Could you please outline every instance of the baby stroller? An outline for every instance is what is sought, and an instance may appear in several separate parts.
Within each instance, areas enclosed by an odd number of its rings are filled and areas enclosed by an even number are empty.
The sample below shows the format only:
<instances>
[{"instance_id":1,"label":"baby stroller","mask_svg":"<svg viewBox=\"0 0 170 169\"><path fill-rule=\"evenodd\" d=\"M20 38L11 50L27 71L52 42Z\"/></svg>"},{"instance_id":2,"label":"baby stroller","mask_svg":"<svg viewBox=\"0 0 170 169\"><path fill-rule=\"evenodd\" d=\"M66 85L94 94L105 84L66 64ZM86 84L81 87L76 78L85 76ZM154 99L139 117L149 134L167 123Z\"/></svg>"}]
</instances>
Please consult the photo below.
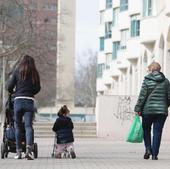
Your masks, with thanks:
<instances>
[{"instance_id":1,"label":"baby stroller","mask_svg":"<svg viewBox=\"0 0 170 169\"><path fill-rule=\"evenodd\" d=\"M13 102L13 98L11 94L9 94L9 96L5 106L5 119L3 129L3 137L1 145L1 159L7 158L9 153L9 152L14 153L16 153L16 147L15 136L14 121L14 117ZM22 152L26 153L26 146L25 131L24 122L22 123L21 132L22 133L21 136L22 148ZM37 158L38 156L38 147L37 143L34 143L33 146L33 152L34 158Z\"/></svg>"}]
</instances>

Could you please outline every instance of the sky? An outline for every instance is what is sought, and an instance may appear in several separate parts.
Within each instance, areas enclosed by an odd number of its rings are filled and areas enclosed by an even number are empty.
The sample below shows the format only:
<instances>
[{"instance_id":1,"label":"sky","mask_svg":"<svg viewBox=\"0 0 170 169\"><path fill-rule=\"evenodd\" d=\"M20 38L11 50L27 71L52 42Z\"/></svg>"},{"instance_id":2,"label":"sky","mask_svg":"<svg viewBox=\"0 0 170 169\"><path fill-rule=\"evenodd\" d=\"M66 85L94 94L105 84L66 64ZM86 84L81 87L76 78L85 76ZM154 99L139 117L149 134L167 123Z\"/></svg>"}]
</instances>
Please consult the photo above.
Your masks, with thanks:
<instances>
[{"instance_id":1,"label":"sky","mask_svg":"<svg viewBox=\"0 0 170 169\"><path fill-rule=\"evenodd\" d=\"M76 57L78 57L80 56L89 49L91 49L94 51L98 51L98 43L99 45L98 38L98 30L99 20L98 1L100 0L76 0Z\"/></svg>"}]
</instances>

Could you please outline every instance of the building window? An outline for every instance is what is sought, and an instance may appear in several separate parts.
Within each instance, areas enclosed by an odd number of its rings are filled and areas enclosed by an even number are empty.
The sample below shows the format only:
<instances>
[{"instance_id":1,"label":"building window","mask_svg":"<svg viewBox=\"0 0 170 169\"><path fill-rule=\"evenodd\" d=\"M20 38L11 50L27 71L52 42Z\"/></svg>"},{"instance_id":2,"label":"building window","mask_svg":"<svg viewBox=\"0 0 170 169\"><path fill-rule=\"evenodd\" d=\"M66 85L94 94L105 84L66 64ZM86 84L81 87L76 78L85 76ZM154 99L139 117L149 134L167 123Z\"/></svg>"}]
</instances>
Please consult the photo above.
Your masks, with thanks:
<instances>
[{"instance_id":1,"label":"building window","mask_svg":"<svg viewBox=\"0 0 170 169\"><path fill-rule=\"evenodd\" d=\"M111 8L112 8L112 0L106 0L106 9Z\"/></svg>"},{"instance_id":2,"label":"building window","mask_svg":"<svg viewBox=\"0 0 170 169\"><path fill-rule=\"evenodd\" d=\"M112 22L106 22L105 25L105 38L111 38L112 34Z\"/></svg>"},{"instance_id":3,"label":"building window","mask_svg":"<svg viewBox=\"0 0 170 169\"><path fill-rule=\"evenodd\" d=\"M101 11L100 14L100 24L104 24L104 11Z\"/></svg>"},{"instance_id":4,"label":"building window","mask_svg":"<svg viewBox=\"0 0 170 169\"><path fill-rule=\"evenodd\" d=\"M106 69L110 69L110 64L112 60L112 53L107 53L106 56Z\"/></svg>"},{"instance_id":5,"label":"building window","mask_svg":"<svg viewBox=\"0 0 170 169\"><path fill-rule=\"evenodd\" d=\"M118 59L117 58L117 53L120 48L120 42L119 41L117 42L113 42L113 47L112 56L112 60Z\"/></svg>"},{"instance_id":6,"label":"building window","mask_svg":"<svg viewBox=\"0 0 170 169\"><path fill-rule=\"evenodd\" d=\"M151 16L152 15L153 1L154 0L143 0L143 16Z\"/></svg>"},{"instance_id":7,"label":"building window","mask_svg":"<svg viewBox=\"0 0 170 169\"><path fill-rule=\"evenodd\" d=\"M105 65L102 63L103 64L98 64L97 67L97 77L99 78L103 76L103 70L105 69Z\"/></svg>"},{"instance_id":8,"label":"building window","mask_svg":"<svg viewBox=\"0 0 170 169\"><path fill-rule=\"evenodd\" d=\"M118 24L118 20L119 8L114 8L113 11L113 17L112 26L117 26Z\"/></svg>"},{"instance_id":9,"label":"building window","mask_svg":"<svg viewBox=\"0 0 170 169\"><path fill-rule=\"evenodd\" d=\"M140 24L139 15L132 15L131 18L131 37L135 37L140 35Z\"/></svg>"},{"instance_id":10,"label":"building window","mask_svg":"<svg viewBox=\"0 0 170 169\"><path fill-rule=\"evenodd\" d=\"M104 49L104 37L100 37L100 51L103 51Z\"/></svg>"},{"instance_id":11,"label":"building window","mask_svg":"<svg viewBox=\"0 0 170 169\"><path fill-rule=\"evenodd\" d=\"M120 48L122 49L126 49L127 45L127 42L129 30L127 29L125 29L121 31L121 42L120 46L121 44Z\"/></svg>"},{"instance_id":12,"label":"building window","mask_svg":"<svg viewBox=\"0 0 170 169\"><path fill-rule=\"evenodd\" d=\"M128 10L128 0L120 0L120 11L123 11Z\"/></svg>"}]
</instances>

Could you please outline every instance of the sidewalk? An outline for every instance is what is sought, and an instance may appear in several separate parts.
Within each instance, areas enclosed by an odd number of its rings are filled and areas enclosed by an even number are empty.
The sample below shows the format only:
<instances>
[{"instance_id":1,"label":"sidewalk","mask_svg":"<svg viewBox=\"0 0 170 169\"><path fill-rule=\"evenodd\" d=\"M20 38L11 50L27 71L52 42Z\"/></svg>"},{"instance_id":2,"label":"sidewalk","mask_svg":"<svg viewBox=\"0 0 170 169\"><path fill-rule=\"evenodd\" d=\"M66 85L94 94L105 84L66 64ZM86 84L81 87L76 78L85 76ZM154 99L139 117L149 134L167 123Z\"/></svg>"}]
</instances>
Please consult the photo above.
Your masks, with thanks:
<instances>
[{"instance_id":1,"label":"sidewalk","mask_svg":"<svg viewBox=\"0 0 170 169\"><path fill-rule=\"evenodd\" d=\"M39 147L39 158L32 161L28 161L24 159L18 160L13 159L14 154L10 153L8 159L0 159L0 169L168 169L170 165L170 142L166 142L162 143L162 144L158 161L147 160L143 160L143 144L134 144L123 142L116 142L108 140L100 139L77 139L75 142L75 146L77 157L76 159L57 159L51 158L53 139L35 139Z\"/></svg>"}]
</instances>

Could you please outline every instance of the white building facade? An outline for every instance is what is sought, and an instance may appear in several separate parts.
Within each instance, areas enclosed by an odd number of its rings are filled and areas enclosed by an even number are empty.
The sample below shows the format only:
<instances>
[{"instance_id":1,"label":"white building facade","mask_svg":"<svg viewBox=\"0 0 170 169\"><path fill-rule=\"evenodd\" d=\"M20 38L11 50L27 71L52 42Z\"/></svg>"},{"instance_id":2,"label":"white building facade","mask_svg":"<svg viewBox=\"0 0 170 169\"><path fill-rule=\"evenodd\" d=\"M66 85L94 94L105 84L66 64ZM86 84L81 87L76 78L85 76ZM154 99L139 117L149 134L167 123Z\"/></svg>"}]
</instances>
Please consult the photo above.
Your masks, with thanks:
<instances>
[{"instance_id":1,"label":"white building facade","mask_svg":"<svg viewBox=\"0 0 170 169\"><path fill-rule=\"evenodd\" d=\"M152 61L156 61L160 63L162 67L162 70L168 79L170 79L170 9L170 0L100 0L99 8L100 14L99 39L100 41L100 50L98 56L97 83L97 89L98 95L137 95L139 92L143 78L146 75L147 67Z\"/></svg>"}]
</instances>

